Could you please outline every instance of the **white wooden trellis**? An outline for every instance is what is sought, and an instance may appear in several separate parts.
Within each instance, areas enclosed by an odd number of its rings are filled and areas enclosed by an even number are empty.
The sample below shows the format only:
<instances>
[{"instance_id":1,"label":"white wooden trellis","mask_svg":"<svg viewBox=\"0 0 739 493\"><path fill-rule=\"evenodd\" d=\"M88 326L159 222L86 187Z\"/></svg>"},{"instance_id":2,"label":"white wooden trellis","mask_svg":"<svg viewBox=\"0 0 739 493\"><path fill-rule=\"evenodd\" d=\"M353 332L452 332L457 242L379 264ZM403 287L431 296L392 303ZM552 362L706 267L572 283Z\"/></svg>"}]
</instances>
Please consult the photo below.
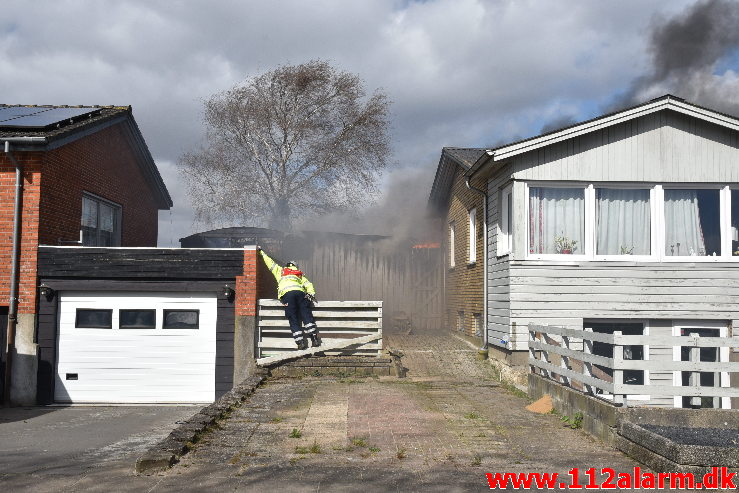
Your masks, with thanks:
<instances>
[{"instance_id":1,"label":"white wooden trellis","mask_svg":"<svg viewBox=\"0 0 739 493\"><path fill-rule=\"evenodd\" d=\"M377 356L382 354L382 301L320 301L314 306L313 313L324 345L316 351L308 350L300 353L309 354L319 351L328 355ZM274 357L294 353L298 351L285 316L284 307L277 299L260 299L259 304L258 323L257 362L269 357L272 362ZM353 339L352 343L344 344Z\"/></svg>"},{"instance_id":2,"label":"white wooden trellis","mask_svg":"<svg viewBox=\"0 0 739 493\"><path fill-rule=\"evenodd\" d=\"M619 331L609 334L560 327L529 324L529 364L532 372L557 381L566 386L572 386L572 382L579 382L588 393L603 397L598 391L612 395L615 403L626 404L626 395L650 395L706 397L739 397L739 388L723 386L710 387L696 385L697 379L691 378L691 386L643 385L623 384L623 370L662 370L698 373L708 371L732 373L739 373L739 362L706 362L698 360L697 351L692 351L691 361L671 361L625 360L623 354L624 346L641 345L672 347L724 347L739 348L739 337L698 337L696 333L688 336L623 335ZM599 342L613 345L613 358L592 354L592 342ZM598 365L611 369L613 373L612 382L594 376L593 365ZM582 340L582 350L571 350L571 339ZM551 354L557 354L562 359L559 366L551 362ZM575 371L572 364L572 360L582 362L582 371ZM562 345L546 341L556 335L563 341Z\"/></svg>"}]
</instances>

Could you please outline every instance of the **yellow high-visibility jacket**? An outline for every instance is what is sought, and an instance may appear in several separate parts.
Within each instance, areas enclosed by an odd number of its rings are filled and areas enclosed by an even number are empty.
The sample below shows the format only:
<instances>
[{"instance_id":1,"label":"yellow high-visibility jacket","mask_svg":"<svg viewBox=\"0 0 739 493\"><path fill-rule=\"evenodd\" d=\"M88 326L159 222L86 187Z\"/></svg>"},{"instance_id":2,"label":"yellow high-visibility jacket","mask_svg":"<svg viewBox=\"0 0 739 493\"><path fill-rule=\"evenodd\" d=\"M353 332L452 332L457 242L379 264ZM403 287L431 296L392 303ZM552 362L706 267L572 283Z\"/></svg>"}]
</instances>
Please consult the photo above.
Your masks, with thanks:
<instances>
[{"instance_id":1,"label":"yellow high-visibility jacket","mask_svg":"<svg viewBox=\"0 0 739 493\"><path fill-rule=\"evenodd\" d=\"M315 295L315 290L313 284L303 275L283 275L284 268L278 264L261 249L260 253L266 265L277 281L278 285L278 298L282 298L284 294L290 291L298 290L311 295Z\"/></svg>"}]
</instances>

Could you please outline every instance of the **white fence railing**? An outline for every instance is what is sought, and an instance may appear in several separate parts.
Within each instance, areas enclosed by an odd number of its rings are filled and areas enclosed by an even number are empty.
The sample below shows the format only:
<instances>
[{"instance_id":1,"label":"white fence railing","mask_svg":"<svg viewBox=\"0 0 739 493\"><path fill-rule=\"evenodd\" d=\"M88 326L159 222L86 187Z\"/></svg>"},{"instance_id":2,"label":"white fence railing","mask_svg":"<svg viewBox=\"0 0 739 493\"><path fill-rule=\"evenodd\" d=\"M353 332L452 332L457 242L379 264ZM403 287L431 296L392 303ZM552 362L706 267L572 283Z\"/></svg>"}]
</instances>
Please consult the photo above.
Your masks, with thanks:
<instances>
[{"instance_id":1,"label":"white fence railing","mask_svg":"<svg viewBox=\"0 0 739 493\"><path fill-rule=\"evenodd\" d=\"M313 311L322 341L326 343L376 334L382 336L382 301L321 301L314 307ZM262 298L259 302L257 358L269 357L296 351L297 347L292 336L283 306L278 300ZM383 347L381 338L373 342L350 346L339 350L324 352L328 355L379 356Z\"/></svg>"},{"instance_id":2,"label":"white fence railing","mask_svg":"<svg viewBox=\"0 0 739 493\"><path fill-rule=\"evenodd\" d=\"M618 331L611 334L549 326L529 324L529 363L531 372L592 395L612 399L614 403L626 405L626 396L689 396L694 398L709 397L722 398L739 397L739 387L729 387L728 374L739 373L739 362L720 361L714 362L700 361L700 348L723 348L739 348L739 337L667 336L637 335L624 335ZM624 382L624 372L630 370L673 372L690 372L690 385L650 385L648 381L638 385ZM639 360L626 358L624 352L633 346L690 348L690 361ZM705 372L714 372L718 375L717 386L700 386L699 374ZM592 353L595 341L613 347L613 357L608 357Z\"/></svg>"}]
</instances>

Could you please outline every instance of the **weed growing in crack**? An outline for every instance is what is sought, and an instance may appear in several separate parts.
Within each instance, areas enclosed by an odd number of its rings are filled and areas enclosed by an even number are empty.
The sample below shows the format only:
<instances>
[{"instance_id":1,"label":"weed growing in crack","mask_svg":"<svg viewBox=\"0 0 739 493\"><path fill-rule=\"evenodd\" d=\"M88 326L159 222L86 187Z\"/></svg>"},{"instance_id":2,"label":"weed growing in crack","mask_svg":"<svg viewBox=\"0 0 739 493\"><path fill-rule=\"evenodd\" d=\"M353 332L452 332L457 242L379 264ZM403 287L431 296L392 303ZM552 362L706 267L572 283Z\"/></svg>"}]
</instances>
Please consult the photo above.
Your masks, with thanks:
<instances>
[{"instance_id":1,"label":"weed growing in crack","mask_svg":"<svg viewBox=\"0 0 739 493\"><path fill-rule=\"evenodd\" d=\"M571 418L568 416L563 416L559 419L565 423L572 429L577 429L582 428L583 413L579 411Z\"/></svg>"},{"instance_id":2,"label":"weed growing in crack","mask_svg":"<svg viewBox=\"0 0 739 493\"><path fill-rule=\"evenodd\" d=\"M475 454L471 462L471 465L474 466L480 466L482 461L480 455Z\"/></svg>"},{"instance_id":3,"label":"weed growing in crack","mask_svg":"<svg viewBox=\"0 0 739 493\"><path fill-rule=\"evenodd\" d=\"M373 446L371 446L367 449L372 453L376 453L380 451L381 449L379 447Z\"/></svg>"},{"instance_id":4,"label":"weed growing in crack","mask_svg":"<svg viewBox=\"0 0 739 493\"><path fill-rule=\"evenodd\" d=\"M302 436L302 432L296 428L293 428L289 436L291 438L301 438Z\"/></svg>"},{"instance_id":5,"label":"weed growing in crack","mask_svg":"<svg viewBox=\"0 0 739 493\"><path fill-rule=\"evenodd\" d=\"M396 457L399 459L403 459L407 457L406 450L405 448L398 448L396 452Z\"/></svg>"},{"instance_id":6,"label":"weed growing in crack","mask_svg":"<svg viewBox=\"0 0 739 493\"><path fill-rule=\"evenodd\" d=\"M351 443L353 446L360 447L367 447L367 442L366 438L358 437L354 437L352 438L351 439Z\"/></svg>"},{"instance_id":7,"label":"weed growing in crack","mask_svg":"<svg viewBox=\"0 0 739 493\"><path fill-rule=\"evenodd\" d=\"M272 423L279 423L283 421L283 418L281 417L274 417L269 421Z\"/></svg>"},{"instance_id":8,"label":"weed growing in crack","mask_svg":"<svg viewBox=\"0 0 739 493\"><path fill-rule=\"evenodd\" d=\"M321 448L319 444L314 440L314 441L310 448L309 447L309 452L315 454L320 454L321 452Z\"/></svg>"},{"instance_id":9,"label":"weed growing in crack","mask_svg":"<svg viewBox=\"0 0 739 493\"><path fill-rule=\"evenodd\" d=\"M309 453L310 451L308 447L300 446L296 446L295 449L295 453L303 455Z\"/></svg>"},{"instance_id":10,"label":"weed growing in crack","mask_svg":"<svg viewBox=\"0 0 739 493\"><path fill-rule=\"evenodd\" d=\"M464 417L468 419L480 419L478 418L482 417L474 412L466 413Z\"/></svg>"}]
</instances>

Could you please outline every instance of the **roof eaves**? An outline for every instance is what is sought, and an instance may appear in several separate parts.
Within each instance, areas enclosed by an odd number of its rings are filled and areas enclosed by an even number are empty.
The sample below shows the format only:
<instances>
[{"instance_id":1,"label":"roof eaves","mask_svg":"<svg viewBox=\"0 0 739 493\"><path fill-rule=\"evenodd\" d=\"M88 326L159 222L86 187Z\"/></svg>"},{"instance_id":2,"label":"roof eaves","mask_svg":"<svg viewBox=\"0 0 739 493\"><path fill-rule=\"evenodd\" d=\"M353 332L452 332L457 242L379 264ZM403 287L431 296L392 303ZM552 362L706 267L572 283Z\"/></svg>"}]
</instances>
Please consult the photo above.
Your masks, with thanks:
<instances>
[{"instance_id":1,"label":"roof eaves","mask_svg":"<svg viewBox=\"0 0 739 493\"><path fill-rule=\"evenodd\" d=\"M505 159L571 138L595 131L616 124L665 109L670 109L739 131L739 118L693 104L671 95L665 95L642 104L612 113L604 115L551 132L495 148L495 154L494 161Z\"/></svg>"}]
</instances>

